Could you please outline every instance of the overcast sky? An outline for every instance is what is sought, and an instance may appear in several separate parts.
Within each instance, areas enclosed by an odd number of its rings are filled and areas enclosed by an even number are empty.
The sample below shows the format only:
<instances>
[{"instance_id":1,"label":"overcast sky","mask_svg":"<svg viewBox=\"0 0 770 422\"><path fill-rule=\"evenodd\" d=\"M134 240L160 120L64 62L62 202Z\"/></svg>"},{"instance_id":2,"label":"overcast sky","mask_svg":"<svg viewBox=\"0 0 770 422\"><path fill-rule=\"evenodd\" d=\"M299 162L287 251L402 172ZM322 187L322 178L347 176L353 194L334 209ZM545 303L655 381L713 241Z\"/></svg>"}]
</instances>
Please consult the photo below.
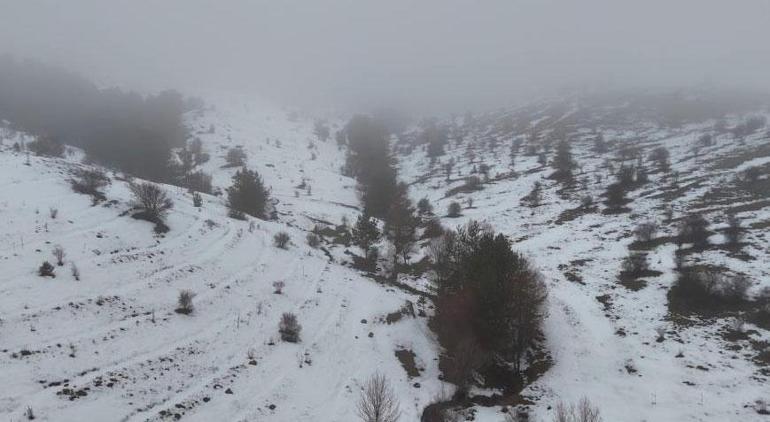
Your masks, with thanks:
<instances>
[{"instance_id":1,"label":"overcast sky","mask_svg":"<svg viewBox=\"0 0 770 422\"><path fill-rule=\"evenodd\" d=\"M107 84L148 91L174 87L188 93L216 88L258 93L282 100L356 105L408 100L418 105L499 105L564 88L691 85L703 82L770 87L770 0L270 0L0 0L0 51L62 65Z\"/></svg>"}]
</instances>

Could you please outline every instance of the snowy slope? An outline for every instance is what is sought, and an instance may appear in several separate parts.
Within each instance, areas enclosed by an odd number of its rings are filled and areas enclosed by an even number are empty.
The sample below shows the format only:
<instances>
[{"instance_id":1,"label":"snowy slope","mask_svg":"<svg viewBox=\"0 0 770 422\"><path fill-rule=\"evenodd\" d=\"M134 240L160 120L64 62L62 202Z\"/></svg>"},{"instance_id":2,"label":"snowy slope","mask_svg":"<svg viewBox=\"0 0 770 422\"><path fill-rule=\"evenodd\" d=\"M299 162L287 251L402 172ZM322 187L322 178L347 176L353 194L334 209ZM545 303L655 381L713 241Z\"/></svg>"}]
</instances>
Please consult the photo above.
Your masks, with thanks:
<instances>
[{"instance_id":1,"label":"snowy slope","mask_svg":"<svg viewBox=\"0 0 770 422\"><path fill-rule=\"evenodd\" d=\"M223 196L206 195L199 210L186 190L166 185L176 205L167 218L172 231L162 236L154 234L150 223L130 218L130 194L125 180L112 172L106 202L93 207L89 197L72 192L67 179L83 158L77 151L66 159L28 158L10 147L25 136L3 130L0 158L0 357L0 418L23 421L26 408L45 421L162 421L353 421L360 384L376 370L388 375L400 399L404 421L417 421L426 405L454 390L439 380L438 347L424 317L407 316L389 325L384 318L409 302L430 316L431 310L414 295L378 283L345 265L352 259L344 246L326 242L321 250L306 246L306 234L317 224L332 226L357 217L359 204L353 179L340 175L345 153L333 141L319 142L313 134L312 118L255 100L224 96L206 98L213 108L189 116L188 124L212 158L201 169L213 175L214 187L224 191L236 169L224 167L226 150L239 145L248 153L248 167L258 170L277 201L275 221L228 219ZM550 288L545 334L554 365L523 392L538 420L550 420L554 403L587 397L600 407L605 421L686 421L765 420L756 411L756 400L770 401L767 370L756 359L770 341L768 331L746 323L745 338L730 342L723 333L735 324L731 317L683 323L670 317L666 295L674 280L674 244L664 242L650 251L649 265L662 273L636 291L617 283L622 259L627 255L636 223L653 219L661 223L660 237L675 234L677 219L694 209L707 213L718 232L726 209L736 210L748 229L744 251L754 259L742 260L717 248L703 252L701 259L751 276L753 295L770 283L770 249L763 232L770 223L768 203L737 196L710 204L703 200L749 167L770 165L767 134L758 132L739 144L728 135L717 136L715 145L693 153L699 135L710 131L712 122L671 129L644 119L599 129L618 144L604 157L591 151L591 139L597 126L579 108L538 105L520 111L524 125L509 134L495 134L499 145L493 151L484 146L500 116L469 129L468 138L480 141L469 156L467 144L451 146L433 166L422 149L398 155L399 177L409 183L412 198L429 197L444 225L453 227L472 219L487 221L506 234L539 266ZM560 196L558 183L547 178L553 170L521 150L515 160L516 176L509 176L508 144L515 138L526 139L525 126L549 127L568 120L576 135L572 150L589 193L599 201L610 179L608 160L623 143L669 148L673 170L680 172L681 192L672 193L659 174L650 174L652 182L630 193L632 213L619 214L585 213L572 219L563 217L580 205L579 196ZM483 162L491 167L492 181L473 193L447 194ZM300 344L281 343L277 327L282 312L295 312L303 328ZM65 267L56 267L56 279L38 277L37 268L58 244L66 250ZM196 311L189 317L173 312L181 289L194 290ZM414 351L419 376L408 376L394 352L403 349ZM537 180L544 185L543 205L533 209L521 203ZM503 420L500 407L476 407L476 421L495 422ZM286 230L293 243L287 251L273 247L273 235ZM442 216L451 200L463 203L463 217L453 219ZM429 276L402 279L420 289L431 289ZM662 209L669 202L675 209L675 222L663 222ZM441 165L451 158L457 163L447 183ZM273 281L285 281L284 294L274 294ZM81 271L80 282L71 277L71 262ZM662 327L666 340L655 341ZM719 232L710 241L723 242ZM330 121L333 131L342 123Z\"/></svg>"},{"instance_id":2,"label":"snowy slope","mask_svg":"<svg viewBox=\"0 0 770 422\"><path fill-rule=\"evenodd\" d=\"M724 226L724 210L742 204L760 204L738 212L745 228L769 221L770 207L760 201L734 202L717 207L705 207L696 200L713 188L719 188L749 166L768 163L770 139L764 131L751 136L741 145L729 135L718 135L715 145L692 154L699 135L710 132L713 122L670 129L645 121L613 127L599 127L606 139L619 141L617 147L603 156L590 150L597 123L578 119L574 130L573 155L578 164L577 179L586 181L588 193L598 202L612 177L606 166L622 144L643 145L647 154L655 145L665 145L671 152L672 170L680 172L684 193L668 201L658 196L667 189L660 174L652 174L650 183L631 193L631 213L608 215L593 211L572 220L560 218L566 210L580 208L580 195L564 198L559 195L560 184L547 178L554 169L538 164L536 155L527 156L521 147L513 165L517 175L510 178L509 146L515 138L524 140L529 132L497 133L492 124L469 129L462 146L451 141L446 154L431 166L423 148L400 156L400 176L408 182L413 199L428 197L445 226L454 227L472 219L489 222L496 229L512 237L516 249L528 255L544 274L550 289L545 334L555 365L523 393L534 402L533 411L538 420L548 420L557 401L575 402L585 395L599 407L605 421L687 421L766 420L756 412L756 400L770 401L767 367L753 361L767 346L770 332L746 323L744 330L751 333L745 341L729 342L721 334L734 323L729 317L685 326L675 324L668 313L666 294L674 279L674 243L665 243L651 251L648 260L652 269L663 272L659 277L647 277L647 287L637 291L625 288L618 281L621 263L634 239L632 230L640 222L656 219L662 228L658 236L675 235L677 222L665 223L662 216L663 205L672 204L676 220L690 210L705 211L716 227ZM754 259L747 262L710 249L702 259L748 275L754 283L750 291L754 294L770 283L770 249L762 227L747 232L747 251ZM492 181L479 191L449 195L481 163L489 164ZM536 180L543 184L543 205L533 209L519 201L531 191ZM444 216L451 201L463 204L463 216L455 219ZM500 420L499 408L480 408L480 420ZM735 164L723 169L715 164L725 157L741 157ZM443 164L453 159L455 163L450 182L445 180ZM553 125L573 114L569 109L560 115L550 116ZM500 144L494 151L484 145L493 136ZM666 329L665 342L656 342L658 328ZM533 117L528 126L535 127L544 117ZM468 154L470 139L477 139L472 154ZM711 237L713 243L722 243L721 233ZM578 280L569 281L568 275L577 275ZM759 158L754 151L765 151Z\"/></svg>"},{"instance_id":3,"label":"snowy slope","mask_svg":"<svg viewBox=\"0 0 770 422\"><path fill-rule=\"evenodd\" d=\"M249 165L258 170L278 200L279 221L241 221L229 219L222 197L205 196L202 209L193 207L191 197L182 189L166 185L176 205L167 218L171 231L162 237L154 234L150 223L130 218L128 184L112 174L106 202L93 207L89 197L72 192L67 180L77 161L31 157L27 167L25 155L11 152L17 135L4 139L0 151L0 347L1 354L0 419L21 421L28 406L40 421L125 421L168 420L213 421L353 421L360 384L376 370L387 374L400 397L404 420L417 420L421 411L442 389L435 362L436 348L424 318L405 317L398 323L384 324L383 317L417 298L377 284L341 263L345 258L344 248L325 244L331 256L305 245L306 232L318 219L338 224L343 216L355 219L354 181L338 175L342 154L332 142L317 145L317 160L309 160L312 121L290 121L284 112L264 104L218 104L216 109L190 118L190 125L203 131L215 124L215 134L199 134L213 159L206 165L218 186L228 187L233 169L222 169L224 148L237 143L249 152ZM276 329L282 312L295 312L303 328L300 344L282 343ZM44 260L55 262L50 250L60 244L66 252L65 267L56 267L56 278L40 278L35 271ZM421 375L410 379L393 354L399 347L414 350ZM194 290L196 311L189 316L174 313L178 292L182 289ZM287 251L272 246L273 236L277 231L288 231L293 243ZM294 188L305 176L314 189L295 198ZM273 294L273 281L285 281L284 294ZM76 282L70 273L70 262L80 269L81 280ZM51 218L49 208L58 208L57 218Z\"/></svg>"}]
</instances>

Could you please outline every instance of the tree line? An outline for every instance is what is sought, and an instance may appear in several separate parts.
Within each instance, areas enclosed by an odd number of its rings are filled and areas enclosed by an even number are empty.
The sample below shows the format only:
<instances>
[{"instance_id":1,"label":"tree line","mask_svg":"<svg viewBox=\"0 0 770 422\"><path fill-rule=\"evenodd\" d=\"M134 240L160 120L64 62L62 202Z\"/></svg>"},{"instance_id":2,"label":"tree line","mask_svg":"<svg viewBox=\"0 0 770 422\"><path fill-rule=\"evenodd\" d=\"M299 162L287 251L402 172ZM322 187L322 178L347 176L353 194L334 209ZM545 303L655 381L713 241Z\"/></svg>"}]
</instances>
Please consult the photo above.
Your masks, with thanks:
<instances>
[{"instance_id":1,"label":"tree line","mask_svg":"<svg viewBox=\"0 0 770 422\"><path fill-rule=\"evenodd\" d=\"M43 140L39 147L60 156L64 149L56 145L67 144L83 148L91 159L143 178L159 181L169 181L173 176L173 170L169 165L172 148L184 146L188 134L181 117L188 110L201 104L196 100L186 100L177 91L165 91L155 95L144 96L114 88L103 89L74 73L32 61L23 61L4 55L0 60L0 120L6 120L16 129L36 135Z\"/></svg>"}]
</instances>

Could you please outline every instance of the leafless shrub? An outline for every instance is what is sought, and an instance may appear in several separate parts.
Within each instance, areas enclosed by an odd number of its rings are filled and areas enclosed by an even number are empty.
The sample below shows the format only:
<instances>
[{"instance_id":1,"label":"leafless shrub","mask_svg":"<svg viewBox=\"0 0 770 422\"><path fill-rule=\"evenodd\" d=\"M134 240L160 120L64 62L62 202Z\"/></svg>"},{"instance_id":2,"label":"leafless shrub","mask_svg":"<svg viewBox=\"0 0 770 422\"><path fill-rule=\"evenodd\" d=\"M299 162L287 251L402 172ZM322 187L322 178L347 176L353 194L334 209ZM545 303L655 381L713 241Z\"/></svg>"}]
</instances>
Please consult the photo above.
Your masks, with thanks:
<instances>
[{"instance_id":1,"label":"leafless shrub","mask_svg":"<svg viewBox=\"0 0 770 422\"><path fill-rule=\"evenodd\" d=\"M59 266L63 266L64 264L63 260L66 254L62 246L58 245L57 244L52 251L53 256L56 258L58 267Z\"/></svg>"},{"instance_id":2,"label":"leafless shrub","mask_svg":"<svg viewBox=\"0 0 770 422\"><path fill-rule=\"evenodd\" d=\"M357 404L357 412L360 419L365 422L397 422L401 415L399 402L391 385L385 375L377 373L370 377L364 386Z\"/></svg>"},{"instance_id":3,"label":"leafless shrub","mask_svg":"<svg viewBox=\"0 0 770 422\"><path fill-rule=\"evenodd\" d=\"M188 315L194 312L193 298L197 295L195 293L189 290L180 290L178 298L178 304L177 308L175 312L182 314Z\"/></svg>"},{"instance_id":4,"label":"leafless shrub","mask_svg":"<svg viewBox=\"0 0 770 422\"><path fill-rule=\"evenodd\" d=\"M95 169L83 169L77 171L74 176L70 181L72 188L75 192L92 196L93 201L94 203L106 199L105 195L100 190L109 183L109 178L103 171Z\"/></svg>"},{"instance_id":5,"label":"leafless shrub","mask_svg":"<svg viewBox=\"0 0 770 422\"><path fill-rule=\"evenodd\" d=\"M641 274L649 270L649 265L647 261L647 253L633 251L622 261L622 270L628 274L636 276Z\"/></svg>"},{"instance_id":6,"label":"leafless shrub","mask_svg":"<svg viewBox=\"0 0 770 422\"><path fill-rule=\"evenodd\" d=\"M601 422L602 420L599 409L591 403L588 399L584 397L578 402L577 406L573 405L568 406L562 402L558 403L556 407L556 413L553 420L555 422Z\"/></svg>"},{"instance_id":7,"label":"leafless shrub","mask_svg":"<svg viewBox=\"0 0 770 422\"><path fill-rule=\"evenodd\" d=\"M148 218L153 219L161 220L165 215L173 206L173 202L162 188L150 182L145 182L136 184L133 183L129 186L134 197L134 206L142 209Z\"/></svg>"},{"instance_id":8,"label":"leafless shrub","mask_svg":"<svg viewBox=\"0 0 770 422\"><path fill-rule=\"evenodd\" d=\"M52 207L50 208L49 209L49 215L51 219L56 219L58 215L58 208Z\"/></svg>"},{"instance_id":9,"label":"leafless shrub","mask_svg":"<svg viewBox=\"0 0 770 422\"><path fill-rule=\"evenodd\" d=\"M279 323L279 331L282 340L287 342L296 343L299 341L300 337L301 326L298 322L296 315L292 313L283 313L281 320Z\"/></svg>"},{"instance_id":10,"label":"leafless shrub","mask_svg":"<svg viewBox=\"0 0 770 422\"><path fill-rule=\"evenodd\" d=\"M80 272L78 268L75 263L71 263L71 273L73 277L76 281L80 281Z\"/></svg>"},{"instance_id":11,"label":"leafless shrub","mask_svg":"<svg viewBox=\"0 0 770 422\"><path fill-rule=\"evenodd\" d=\"M290 237L288 233L284 232L279 232L274 235L273 241L274 239L274 245L279 248L282 249L288 249L288 246L290 242Z\"/></svg>"}]
</instances>

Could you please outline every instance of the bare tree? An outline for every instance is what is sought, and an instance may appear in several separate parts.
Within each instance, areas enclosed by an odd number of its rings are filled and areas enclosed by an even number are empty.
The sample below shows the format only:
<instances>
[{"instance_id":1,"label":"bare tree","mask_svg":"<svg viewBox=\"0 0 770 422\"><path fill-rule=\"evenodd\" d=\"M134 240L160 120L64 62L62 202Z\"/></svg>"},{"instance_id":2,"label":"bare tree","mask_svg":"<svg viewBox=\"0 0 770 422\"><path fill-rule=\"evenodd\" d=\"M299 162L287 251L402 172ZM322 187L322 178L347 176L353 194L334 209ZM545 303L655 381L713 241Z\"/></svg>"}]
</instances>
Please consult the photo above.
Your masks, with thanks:
<instances>
[{"instance_id":1,"label":"bare tree","mask_svg":"<svg viewBox=\"0 0 770 422\"><path fill-rule=\"evenodd\" d=\"M361 420L365 422L395 422L399 420L401 414L399 401L387 377L382 374L376 373L369 378L364 386L357 405L357 412Z\"/></svg>"},{"instance_id":2,"label":"bare tree","mask_svg":"<svg viewBox=\"0 0 770 422\"><path fill-rule=\"evenodd\" d=\"M150 182L145 182L137 184L131 184L130 188L134 198L134 206L143 210L147 217L154 219L162 219L167 212L173 207L173 202L162 188Z\"/></svg>"}]
</instances>

